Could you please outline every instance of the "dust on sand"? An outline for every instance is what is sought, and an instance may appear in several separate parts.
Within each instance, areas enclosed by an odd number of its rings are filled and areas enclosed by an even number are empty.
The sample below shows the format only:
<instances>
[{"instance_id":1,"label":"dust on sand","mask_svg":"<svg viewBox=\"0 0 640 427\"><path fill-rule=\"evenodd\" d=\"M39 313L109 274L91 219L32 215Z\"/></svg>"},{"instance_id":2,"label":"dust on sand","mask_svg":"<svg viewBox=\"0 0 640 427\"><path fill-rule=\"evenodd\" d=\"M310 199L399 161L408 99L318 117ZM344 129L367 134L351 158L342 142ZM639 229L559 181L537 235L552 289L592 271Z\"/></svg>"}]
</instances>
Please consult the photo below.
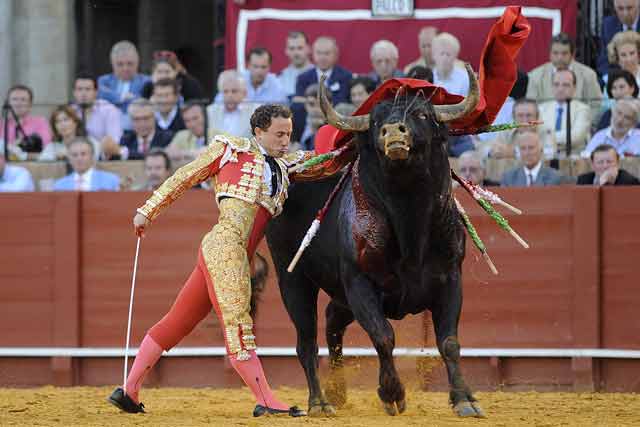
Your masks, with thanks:
<instances>
[{"instance_id":1,"label":"dust on sand","mask_svg":"<svg viewBox=\"0 0 640 427\"><path fill-rule=\"evenodd\" d=\"M113 388L76 387L68 388L43 387L31 389L0 389L0 426L172 426L317 426L364 426L368 427L421 426L550 426L640 426L640 395L633 394L505 392L477 393L477 397L488 417L484 419L462 419L455 417L447 403L448 394L407 390L407 412L393 418L385 414L374 389L349 389L348 401L335 418L291 418L284 416L252 418L253 401L248 389L226 389L146 388L142 394L148 413L134 415L122 413L105 401ZM307 391L303 389L281 388L276 394L284 401L306 408Z\"/></svg>"}]
</instances>

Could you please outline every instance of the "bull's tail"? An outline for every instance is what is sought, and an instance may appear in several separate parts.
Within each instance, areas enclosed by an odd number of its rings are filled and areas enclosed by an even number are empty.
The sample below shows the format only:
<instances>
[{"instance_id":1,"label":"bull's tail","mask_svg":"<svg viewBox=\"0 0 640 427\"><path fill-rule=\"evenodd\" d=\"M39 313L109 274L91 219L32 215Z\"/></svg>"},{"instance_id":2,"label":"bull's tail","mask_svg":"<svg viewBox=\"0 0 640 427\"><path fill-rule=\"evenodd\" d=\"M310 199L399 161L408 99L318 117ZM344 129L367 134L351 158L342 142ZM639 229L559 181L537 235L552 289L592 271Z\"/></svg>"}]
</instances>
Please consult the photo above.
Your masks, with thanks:
<instances>
[{"instance_id":1,"label":"bull's tail","mask_svg":"<svg viewBox=\"0 0 640 427\"><path fill-rule=\"evenodd\" d=\"M251 317L255 319L255 317L257 310L257 306L260 300L260 297L266 286L266 282L269 270L269 268L266 260L263 256L256 252L254 256L251 280L251 289L250 312Z\"/></svg>"}]
</instances>

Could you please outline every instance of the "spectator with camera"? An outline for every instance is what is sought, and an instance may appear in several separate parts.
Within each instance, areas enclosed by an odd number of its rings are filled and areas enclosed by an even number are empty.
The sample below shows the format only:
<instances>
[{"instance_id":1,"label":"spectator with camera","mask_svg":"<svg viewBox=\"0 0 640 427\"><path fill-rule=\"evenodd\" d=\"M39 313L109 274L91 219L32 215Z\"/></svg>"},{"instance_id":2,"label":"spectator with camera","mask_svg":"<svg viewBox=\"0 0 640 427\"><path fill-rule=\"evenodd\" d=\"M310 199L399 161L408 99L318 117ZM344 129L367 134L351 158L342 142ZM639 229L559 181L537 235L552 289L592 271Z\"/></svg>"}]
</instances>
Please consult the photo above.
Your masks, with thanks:
<instances>
[{"instance_id":1,"label":"spectator with camera","mask_svg":"<svg viewBox=\"0 0 640 427\"><path fill-rule=\"evenodd\" d=\"M3 116L0 122L0 138L7 142L11 160L27 160L37 158L37 153L41 152L43 147L50 143L52 137L48 122L44 117L32 115L31 112L34 98L33 91L30 87L21 84L12 86L8 91L3 111Z\"/></svg>"}]
</instances>

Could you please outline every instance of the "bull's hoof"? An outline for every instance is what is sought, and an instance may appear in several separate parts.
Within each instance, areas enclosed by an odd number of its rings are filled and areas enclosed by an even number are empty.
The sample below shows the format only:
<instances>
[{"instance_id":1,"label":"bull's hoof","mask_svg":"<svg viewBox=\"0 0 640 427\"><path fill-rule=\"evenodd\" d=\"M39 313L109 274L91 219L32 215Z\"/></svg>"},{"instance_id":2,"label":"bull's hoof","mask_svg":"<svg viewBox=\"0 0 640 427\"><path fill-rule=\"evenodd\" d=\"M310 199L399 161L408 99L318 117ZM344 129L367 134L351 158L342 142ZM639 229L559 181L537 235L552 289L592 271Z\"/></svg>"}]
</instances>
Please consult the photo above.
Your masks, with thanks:
<instances>
[{"instance_id":1,"label":"bull's hoof","mask_svg":"<svg viewBox=\"0 0 640 427\"><path fill-rule=\"evenodd\" d=\"M404 413L406 409L406 401L407 400L403 399L397 402L396 401L397 408L399 413Z\"/></svg>"},{"instance_id":2,"label":"bull's hoof","mask_svg":"<svg viewBox=\"0 0 640 427\"><path fill-rule=\"evenodd\" d=\"M453 406L453 410L456 415L460 417L471 417L484 418L485 416L483 412L477 403L472 403L468 401L462 401Z\"/></svg>"},{"instance_id":3,"label":"bull's hoof","mask_svg":"<svg viewBox=\"0 0 640 427\"><path fill-rule=\"evenodd\" d=\"M308 415L311 417L333 417L337 414L336 410L332 405L328 404L318 404L309 407Z\"/></svg>"},{"instance_id":4,"label":"bull's hoof","mask_svg":"<svg viewBox=\"0 0 640 427\"><path fill-rule=\"evenodd\" d=\"M384 410L388 415L393 416L397 415L398 413L395 402L383 402L383 406Z\"/></svg>"}]
</instances>

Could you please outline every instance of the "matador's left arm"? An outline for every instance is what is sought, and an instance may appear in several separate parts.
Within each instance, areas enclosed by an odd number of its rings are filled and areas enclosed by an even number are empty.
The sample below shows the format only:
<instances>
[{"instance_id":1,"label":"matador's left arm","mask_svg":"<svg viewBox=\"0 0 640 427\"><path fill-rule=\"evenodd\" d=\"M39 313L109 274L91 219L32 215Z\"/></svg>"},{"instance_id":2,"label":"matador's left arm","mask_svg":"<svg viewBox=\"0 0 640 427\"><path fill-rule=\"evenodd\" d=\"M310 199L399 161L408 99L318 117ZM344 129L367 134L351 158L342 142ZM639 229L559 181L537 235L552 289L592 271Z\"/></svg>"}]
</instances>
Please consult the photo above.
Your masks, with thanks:
<instances>
[{"instance_id":1,"label":"matador's left arm","mask_svg":"<svg viewBox=\"0 0 640 427\"><path fill-rule=\"evenodd\" d=\"M355 159L357 153L355 149L350 149L334 158L324 162L304 169L298 172L294 172L290 176L291 181L312 181L326 178L335 174L342 170L346 165ZM306 151L300 150L286 155L283 159L289 168L289 169L306 161L318 155L315 151Z\"/></svg>"}]
</instances>

